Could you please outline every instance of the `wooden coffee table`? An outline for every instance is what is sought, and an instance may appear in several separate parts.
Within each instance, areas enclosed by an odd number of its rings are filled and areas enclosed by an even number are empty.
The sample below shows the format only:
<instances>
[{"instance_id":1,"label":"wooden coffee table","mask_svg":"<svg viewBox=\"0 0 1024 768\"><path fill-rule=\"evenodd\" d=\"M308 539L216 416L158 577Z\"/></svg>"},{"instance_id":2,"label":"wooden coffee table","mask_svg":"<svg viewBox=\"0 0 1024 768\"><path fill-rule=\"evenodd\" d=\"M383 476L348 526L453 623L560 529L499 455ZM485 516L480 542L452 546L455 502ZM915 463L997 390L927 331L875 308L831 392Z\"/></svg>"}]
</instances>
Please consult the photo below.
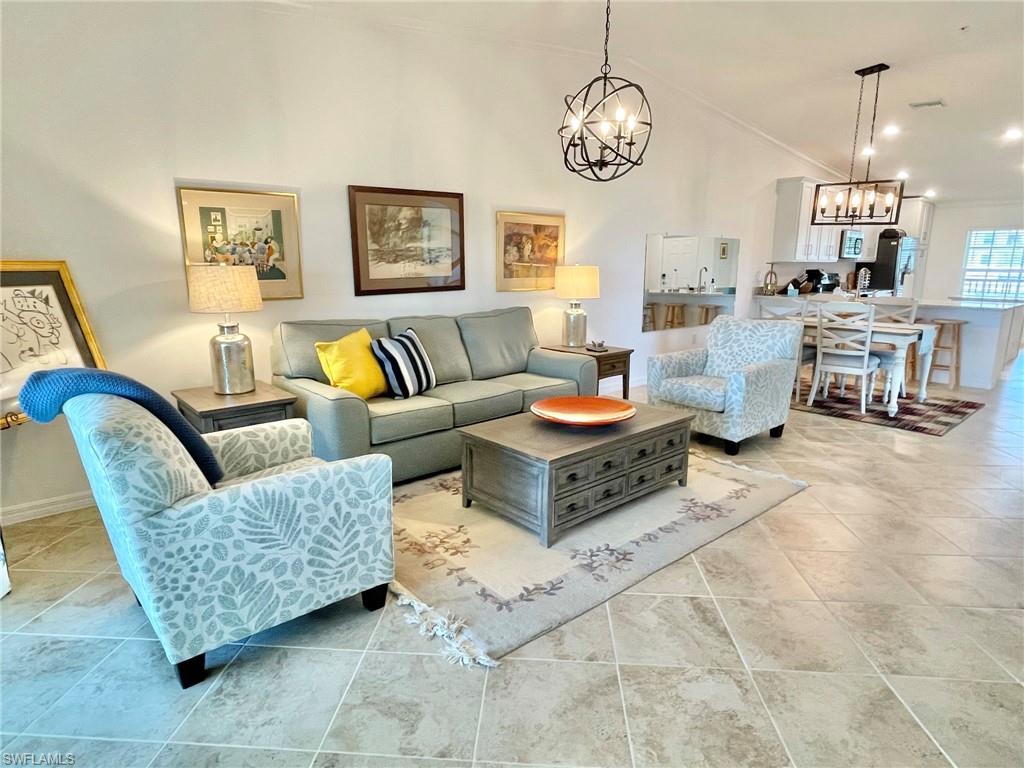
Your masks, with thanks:
<instances>
[{"instance_id":1,"label":"wooden coffee table","mask_svg":"<svg viewBox=\"0 0 1024 768\"><path fill-rule=\"evenodd\" d=\"M636 417L620 423L601 427L573 427L547 422L528 412L460 428L463 439L463 507L469 507L474 500L538 534L542 546L548 547L566 530L670 483L686 484L691 416L675 411L638 404Z\"/></svg>"}]
</instances>

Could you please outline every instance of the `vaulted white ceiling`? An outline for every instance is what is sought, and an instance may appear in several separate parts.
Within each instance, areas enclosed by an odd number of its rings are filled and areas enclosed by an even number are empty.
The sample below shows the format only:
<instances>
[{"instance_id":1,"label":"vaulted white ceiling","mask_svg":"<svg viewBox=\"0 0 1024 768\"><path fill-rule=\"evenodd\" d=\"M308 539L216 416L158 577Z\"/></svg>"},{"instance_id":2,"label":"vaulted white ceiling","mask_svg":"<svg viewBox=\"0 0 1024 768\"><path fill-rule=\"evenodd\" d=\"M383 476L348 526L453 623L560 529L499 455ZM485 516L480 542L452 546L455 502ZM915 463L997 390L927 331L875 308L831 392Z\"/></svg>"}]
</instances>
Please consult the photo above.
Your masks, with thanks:
<instances>
[{"instance_id":1,"label":"vaulted white ceiling","mask_svg":"<svg viewBox=\"0 0 1024 768\"><path fill-rule=\"evenodd\" d=\"M1024 144L1004 142L1002 135L1009 126L1024 127L1024 4L1017 2L634 2L615 0L612 10L611 54L614 71L640 82L654 74L827 166L847 173L859 82L852 70L883 61L893 68L883 75L878 126L894 123L902 128L899 136L877 138L872 177L891 177L903 168L909 170L908 194L920 194L933 187L941 200L1024 200ZM376 3L347 9L382 20L527 42L600 54L605 6L595 2L431 3ZM945 108L912 110L908 103L942 98Z\"/></svg>"}]
</instances>

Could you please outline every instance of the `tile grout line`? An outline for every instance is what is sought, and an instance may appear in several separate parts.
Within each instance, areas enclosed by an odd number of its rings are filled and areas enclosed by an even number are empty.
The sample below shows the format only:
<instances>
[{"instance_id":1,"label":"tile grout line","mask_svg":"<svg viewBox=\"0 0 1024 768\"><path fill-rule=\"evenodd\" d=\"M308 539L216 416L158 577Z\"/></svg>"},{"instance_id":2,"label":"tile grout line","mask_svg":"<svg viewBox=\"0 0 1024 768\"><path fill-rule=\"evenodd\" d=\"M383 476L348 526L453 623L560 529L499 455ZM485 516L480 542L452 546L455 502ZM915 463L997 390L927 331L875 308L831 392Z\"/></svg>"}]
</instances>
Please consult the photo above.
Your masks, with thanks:
<instances>
[{"instance_id":1,"label":"tile grout line","mask_svg":"<svg viewBox=\"0 0 1024 768\"><path fill-rule=\"evenodd\" d=\"M617 647L615 638L615 634L610 607L610 601L606 600L604 604L605 608L613 654L613 658L623 715L630 758L630 763L632 768L636 768L635 746L632 739L628 713L622 681L621 671L618 659Z\"/></svg>"},{"instance_id":2,"label":"tile grout line","mask_svg":"<svg viewBox=\"0 0 1024 768\"><path fill-rule=\"evenodd\" d=\"M1024 680L1019 676L1010 670L991 653L978 641L972 637L967 638L972 642L987 656L1008 675L1010 676L1011 680L1021 685L1024 685ZM1001 682L999 681L990 681L993 682ZM977 681L980 682L987 682L985 681Z\"/></svg>"},{"instance_id":3,"label":"tile grout line","mask_svg":"<svg viewBox=\"0 0 1024 768\"><path fill-rule=\"evenodd\" d=\"M113 654L128 641L122 639L119 643L87 670L70 686L56 699L29 723L22 731L18 733L16 738L21 736L22 733L28 732L30 726L34 724L49 711L50 711L74 689Z\"/></svg>"},{"instance_id":4,"label":"tile grout line","mask_svg":"<svg viewBox=\"0 0 1024 768\"><path fill-rule=\"evenodd\" d=\"M197 708L213 690L219 687L224 678L224 674L237 658L244 648L244 645L238 644L235 652L225 666L217 673L216 677L195 703L184 716L180 721L176 727L164 741L161 747L146 765L145 768L149 768L163 751L167 745L181 729Z\"/></svg>"},{"instance_id":5,"label":"tile grout line","mask_svg":"<svg viewBox=\"0 0 1024 768\"><path fill-rule=\"evenodd\" d=\"M914 721L939 750L953 768L957 768L957 764L899 693L891 683L886 675L870 656L842 619L833 612L827 602L823 601L823 605L849 639L858 649L867 660L883 683L904 707Z\"/></svg>"},{"instance_id":6,"label":"tile grout line","mask_svg":"<svg viewBox=\"0 0 1024 768\"><path fill-rule=\"evenodd\" d=\"M29 632L20 632L30 624L38 619L47 612L77 592L93 582L100 577L106 575L105 572L100 572L87 579L77 587L48 605L42 610L10 632L10 634L43 635L47 633ZM78 636L81 637L93 637L99 639L108 639L106 636ZM119 639L116 637L110 637L109 639Z\"/></svg>"},{"instance_id":7,"label":"tile grout line","mask_svg":"<svg viewBox=\"0 0 1024 768\"><path fill-rule=\"evenodd\" d=\"M709 593L710 597L742 664L764 710L786 754L791 766L798 766L785 740L772 712L768 707L760 688L740 647L722 611L715 595L697 558L693 556L693 561Z\"/></svg>"},{"instance_id":8,"label":"tile grout line","mask_svg":"<svg viewBox=\"0 0 1024 768\"><path fill-rule=\"evenodd\" d=\"M11 569L14 569L20 563L30 559L56 545L80 529L78 528L72 528L65 535L60 537L44 547L24 557L17 561L12 561L8 564Z\"/></svg>"},{"instance_id":9,"label":"tile grout line","mask_svg":"<svg viewBox=\"0 0 1024 768\"><path fill-rule=\"evenodd\" d=\"M323 735L309 764L309 768L313 768L321 752L332 727L335 722L343 704L359 672L375 636L382 622L384 616L394 603L389 590L384 606L380 609L380 613L363 650L349 680L344 689L335 710L327 724Z\"/></svg>"},{"instance_id":10,"label":"tile grout line","mask_svg":"<svg viewBox=\"0 0 1024 768\"><path fill-rule=\"evenodd\" d=\"M480 705L478 711L478 718L471 759L471 764L475 766L477 761L479 742L481 732L486 693L490 669L486 667L484 669L484 679L481 692Z\"/></svg>"}]
</instances>

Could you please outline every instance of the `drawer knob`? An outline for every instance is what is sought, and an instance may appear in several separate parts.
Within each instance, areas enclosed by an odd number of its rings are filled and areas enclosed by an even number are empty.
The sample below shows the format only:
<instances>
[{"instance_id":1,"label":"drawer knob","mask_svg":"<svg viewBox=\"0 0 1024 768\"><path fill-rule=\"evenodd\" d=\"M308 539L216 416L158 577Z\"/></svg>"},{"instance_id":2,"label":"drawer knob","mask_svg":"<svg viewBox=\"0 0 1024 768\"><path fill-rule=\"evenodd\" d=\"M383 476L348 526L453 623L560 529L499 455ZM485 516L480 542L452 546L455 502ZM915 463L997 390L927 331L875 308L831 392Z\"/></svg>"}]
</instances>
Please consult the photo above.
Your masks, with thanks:
<instances>
[{"instance_id":1,"label":"drawer knob","mask_svg":"<svg viewBox=\"0 0 1024 768\"><path fill-rule=\"evenodd\" d=\"M646 475L640 475L637 479L636 483L640 484L643 483L647 481Z\"/></svg>"},{"instance_id":2,"label":"drawer knob","mask_svg":"<svg viewBox=\"0 0 1024 768\"><path fill-rule=\"evenodd\" d=\"M666 465L665 469L667 470L665 471L672 471L676 469L676 467L671 463Z\"/></svg>"},{"instance_id":3,"label":"drawer knob","mask_svg":"<svg viewBox=\"0 0 1024 768\"><path fill-rule=\"evenodd\" d=\"M673 447L675 444L675 440L673 439L668 439L666 443L668 447Z\"/></svg>"},{"instance_id":4,"label":"drawer knob","mask_svg":"<svg viewBox=\"0 0 1024 768\"><path fill-rule=\"evenodd\" d=\"M576 510L577 509L577 505L575 502L571 502L566 508L568 512L572 512Z\"/></svg>"},{"instance_id":5,"label":"drawer knob","mask_svg":"<svg viewBox=\"0 0 1024 768\"><path fill-rule=\"evenodd\" d=\"M613 493L612 489L608 488L610 489L605 489L602 494L602 498L606 498L610 497Z\"/></svg>"},{"instance_id":6,"label":"drawer knob","mask_svg":"<svg viewBox=\"0 0 1024 768\"><path fill-rule=\"evenodd\" d=\"M611 469L613 466L613 461L609 459L609 460L604 461L602 468L606 470Z\"/></svg>"},{"instance_id":7,"label":"drawer knob","mask_svg":"<svg viewBox=\"0 0 1024 768\"><path fill-rule=\"evenodd\" d=\"M567 481L570 482L574 482L578 480L578 475L576 471L569 473L567 476Z\"/></svg>"},{"instance_id":8,"label":"drawer knob","mask_svg":"<svg viewBox=\"0 0 1024 768\"><path fill-rule=\"evenodd\" d=\"M647 456L648 451L646 448L642 448L638 450L637 455L638 457L642 458Z\"/></svg>"}]
</instances>

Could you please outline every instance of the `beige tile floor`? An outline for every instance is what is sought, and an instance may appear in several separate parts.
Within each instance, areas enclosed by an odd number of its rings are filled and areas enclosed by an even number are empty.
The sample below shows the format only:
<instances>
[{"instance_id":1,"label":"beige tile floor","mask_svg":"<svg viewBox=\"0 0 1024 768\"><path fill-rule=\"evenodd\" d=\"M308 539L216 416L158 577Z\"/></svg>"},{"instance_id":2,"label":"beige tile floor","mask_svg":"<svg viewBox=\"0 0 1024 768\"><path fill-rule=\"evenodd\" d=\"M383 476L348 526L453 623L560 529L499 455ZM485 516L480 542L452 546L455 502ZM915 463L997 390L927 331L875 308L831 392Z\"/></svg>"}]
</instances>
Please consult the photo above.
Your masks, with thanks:
<instances>
[{"instance_id":1,"label":"beige tile floor","mask_svg":"<svg viewBox=\"0 0 1024 768\"><path fill-rule=\"evenodd\" d=\"M783 440L756 439L744 446L740 462L807 480L808 490L519 651L490 671L451 667L407 625L394 605L370 615L354 599L210 654L214 673L202 685L182 692L117 569L95 512L87 510L5 528L15 592L0 603L0 738L5 752L74 753L77 766L119 767L220 766L355 768L544 765L581 766L1024 766L1024 359L996 392L964 394L988 405L945 437L935 438L793 411Z\"/></svg>"}]
</instances>

